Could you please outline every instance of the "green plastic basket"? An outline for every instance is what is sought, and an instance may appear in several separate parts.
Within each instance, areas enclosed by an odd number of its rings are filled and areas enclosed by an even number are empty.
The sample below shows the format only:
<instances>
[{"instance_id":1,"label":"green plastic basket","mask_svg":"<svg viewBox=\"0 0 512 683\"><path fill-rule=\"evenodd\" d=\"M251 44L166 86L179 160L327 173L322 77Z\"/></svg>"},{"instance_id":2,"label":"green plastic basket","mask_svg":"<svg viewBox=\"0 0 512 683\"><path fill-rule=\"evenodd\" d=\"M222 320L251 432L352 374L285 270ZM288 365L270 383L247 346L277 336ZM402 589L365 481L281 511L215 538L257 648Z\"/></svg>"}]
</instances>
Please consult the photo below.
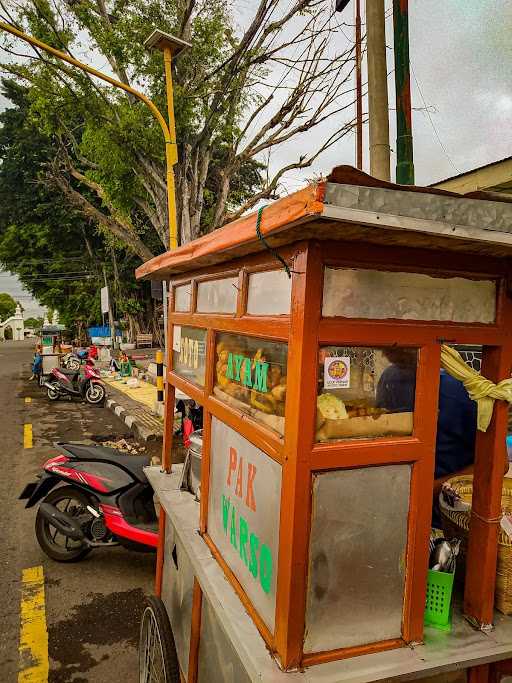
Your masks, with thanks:
<instances>
[{"instance_id":1,"label":"green plastic basket","mask_svg":"<svg viewBox=\"0 0 512 683\"><path fill-rule=\"evenodd\" d=\"M454 573L451 573L429 570L427 580L427 587L426 604L424 620L425 624L448 632L451 628L451 602L454 579Z\"/></svg>"}]
</instances>

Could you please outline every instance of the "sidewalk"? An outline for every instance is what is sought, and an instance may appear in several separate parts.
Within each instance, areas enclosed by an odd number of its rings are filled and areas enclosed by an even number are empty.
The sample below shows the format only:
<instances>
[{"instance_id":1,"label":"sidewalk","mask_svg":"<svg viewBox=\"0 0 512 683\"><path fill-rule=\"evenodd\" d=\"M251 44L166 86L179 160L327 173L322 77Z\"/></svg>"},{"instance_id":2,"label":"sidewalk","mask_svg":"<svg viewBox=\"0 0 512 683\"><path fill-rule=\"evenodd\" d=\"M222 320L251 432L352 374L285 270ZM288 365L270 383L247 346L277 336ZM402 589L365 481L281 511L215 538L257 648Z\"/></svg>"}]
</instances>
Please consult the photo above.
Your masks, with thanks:
<instances>
[{"instance_id":1,"label":"sidewalk","mask_svg":"<svg viewBox=\"0 0 512 683\"><path fill-rule=\"evenodd\" d=\"M139 437L145 441L163 438L163 420L154 413L157 396L157 391L155 386L143 380L139 380L139 386L135 388L128 387L124 382L104 377L108 394L106 406L122 419L128 427L136 432Z\"/></svg>"}]
</instances>

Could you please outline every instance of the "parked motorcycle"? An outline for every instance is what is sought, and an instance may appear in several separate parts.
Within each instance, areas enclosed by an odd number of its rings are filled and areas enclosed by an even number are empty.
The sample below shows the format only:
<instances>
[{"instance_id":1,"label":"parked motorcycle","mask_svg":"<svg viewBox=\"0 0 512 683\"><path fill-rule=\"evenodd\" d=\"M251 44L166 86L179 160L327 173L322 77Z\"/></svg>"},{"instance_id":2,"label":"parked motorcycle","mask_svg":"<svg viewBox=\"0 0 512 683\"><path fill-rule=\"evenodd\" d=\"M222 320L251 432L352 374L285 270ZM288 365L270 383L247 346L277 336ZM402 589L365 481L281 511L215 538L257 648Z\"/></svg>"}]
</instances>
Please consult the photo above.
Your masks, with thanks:
<instances>
[{"instance_id":1,"label":"parked motorcycle","mask_svg":"<svg viewBox=\"0 0 512 683\"><path fill-rule=\"evenodd\" d=\"M87 359L92 359L94 360L98 358L98 351L96 345L91 345L90 347L71 352L63 356L62 360L62 364L65 369L76 371L80 369L82 363L86 362Z\"/></svg>"},{"instance_id":2,"label":"parked motorcycle","mask_svg":"<svg viewBox=\"0 0 512 683\"><path fill-rule=\"evenodd\" d=\"M58 442L56 446L61 454L45 462L38 482L28 483L19 498L27 501L25 508L32 507L42 500L37 512L35 524L36 537L41 548L50 558L62 562L71 562L81 560L94 548L109 548L120 544L132 550L145 551L153 550L158 545L158 522L153 500L153 491L143 471L150 461L149 456L130 456L108 447L76 443Z\"/></svg>"},{"instance_id":3,"label":"parked motorcycle","mask_svg":"<svg viewBox=\"0 0 512 683\"><path fill-rule=\"evenodd\" d=\"M64 368L53 368L50 374L44 383L47 390L47 395L50 400L54 401L64 396L81 398L91 404L97 405L104 401L106 394L106 389L99 372L94 366L94 362L91 358L86 361L84 376L81 376L79 370L68 370Z\"/></svg>"}]
</instances>

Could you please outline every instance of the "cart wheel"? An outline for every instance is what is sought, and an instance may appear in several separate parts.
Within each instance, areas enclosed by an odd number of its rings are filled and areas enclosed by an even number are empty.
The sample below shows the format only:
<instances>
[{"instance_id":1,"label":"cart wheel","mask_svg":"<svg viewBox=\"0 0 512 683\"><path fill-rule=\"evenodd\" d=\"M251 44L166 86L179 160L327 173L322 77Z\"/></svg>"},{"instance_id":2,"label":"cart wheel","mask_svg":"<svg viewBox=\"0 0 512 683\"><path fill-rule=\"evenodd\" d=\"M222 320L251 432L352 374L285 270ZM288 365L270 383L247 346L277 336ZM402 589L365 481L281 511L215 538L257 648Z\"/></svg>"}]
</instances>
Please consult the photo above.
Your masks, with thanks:
<instances>
[{"instance_id":1,"label":"cart wheel","mask_svg":"<svg viewBox=\"0 0 512 683\"><path fill-rule=\"evenodd\" d=\"M154 596L149 596L143 612L140 632L139 649L139 683L180 683L180 672L174 638L168 616L162 600Z\"/></svg>"}]
</instances>

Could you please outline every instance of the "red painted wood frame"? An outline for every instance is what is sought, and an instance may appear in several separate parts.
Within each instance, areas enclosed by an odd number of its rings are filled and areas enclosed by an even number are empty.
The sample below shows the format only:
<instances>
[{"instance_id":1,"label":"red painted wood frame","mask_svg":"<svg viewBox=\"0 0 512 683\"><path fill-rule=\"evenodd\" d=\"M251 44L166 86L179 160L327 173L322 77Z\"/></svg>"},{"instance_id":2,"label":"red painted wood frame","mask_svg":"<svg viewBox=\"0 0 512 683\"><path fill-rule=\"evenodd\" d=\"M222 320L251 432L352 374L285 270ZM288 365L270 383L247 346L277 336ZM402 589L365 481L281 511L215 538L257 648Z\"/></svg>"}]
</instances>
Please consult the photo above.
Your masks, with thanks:
<instances>
[{"instance_id":1,"label":"red painted wood frame","mask_svg":"<svg viewBox=\"0 0 512 683\"><path fill-rule=\"evenodd\" d=\"M208 330L205 387L193 385L172 371L172 351L168 351L168 381L204 406L204 427L200 531L267 643L285 670L394 647L422 639L432 493L441 342L483 345L484 373L494 380L509 376L512 363L512 307L506 291L510 275L503 260L413 249L380 247L350 243L316 243L312 241L296 244L281 252L293 269L290 316L252 316L245 314L249 273L279 267L274 259L262 254L190 274L173 282L174 287L187 282L192 288L190 312L174 312L171 299L169 318L169 340L174 323ZM316 471L410 462L412 467L402 639L345 649L304 655L303 648L311 508L311 477ZM211 415L229 425L283 466L275 632L268 630L209 536L207 514L208 509ZM419 349L414 429L411 437L353 440L314 444L319 345L376 346L401 345ZM370 268L497 280L498 286L496 323L487 325L405 320L370 320L321 317L324 265ZM284 439L213 396L215 335L219 331L289 342L288 375ZM506 406L498 404L489 433L478 438L475 473L475 510L480 518L472 520L465 601L466 613L481 624L491 622L497 541L496 527L485 523L499 506L502 487L495 456L504 449ZM198 281L229 276L238 273L238 300L235 314L226 315L194 313ZM486 561L483 573L475 556L477 547L484 547Z\"/></svg>"}]
</instances>

